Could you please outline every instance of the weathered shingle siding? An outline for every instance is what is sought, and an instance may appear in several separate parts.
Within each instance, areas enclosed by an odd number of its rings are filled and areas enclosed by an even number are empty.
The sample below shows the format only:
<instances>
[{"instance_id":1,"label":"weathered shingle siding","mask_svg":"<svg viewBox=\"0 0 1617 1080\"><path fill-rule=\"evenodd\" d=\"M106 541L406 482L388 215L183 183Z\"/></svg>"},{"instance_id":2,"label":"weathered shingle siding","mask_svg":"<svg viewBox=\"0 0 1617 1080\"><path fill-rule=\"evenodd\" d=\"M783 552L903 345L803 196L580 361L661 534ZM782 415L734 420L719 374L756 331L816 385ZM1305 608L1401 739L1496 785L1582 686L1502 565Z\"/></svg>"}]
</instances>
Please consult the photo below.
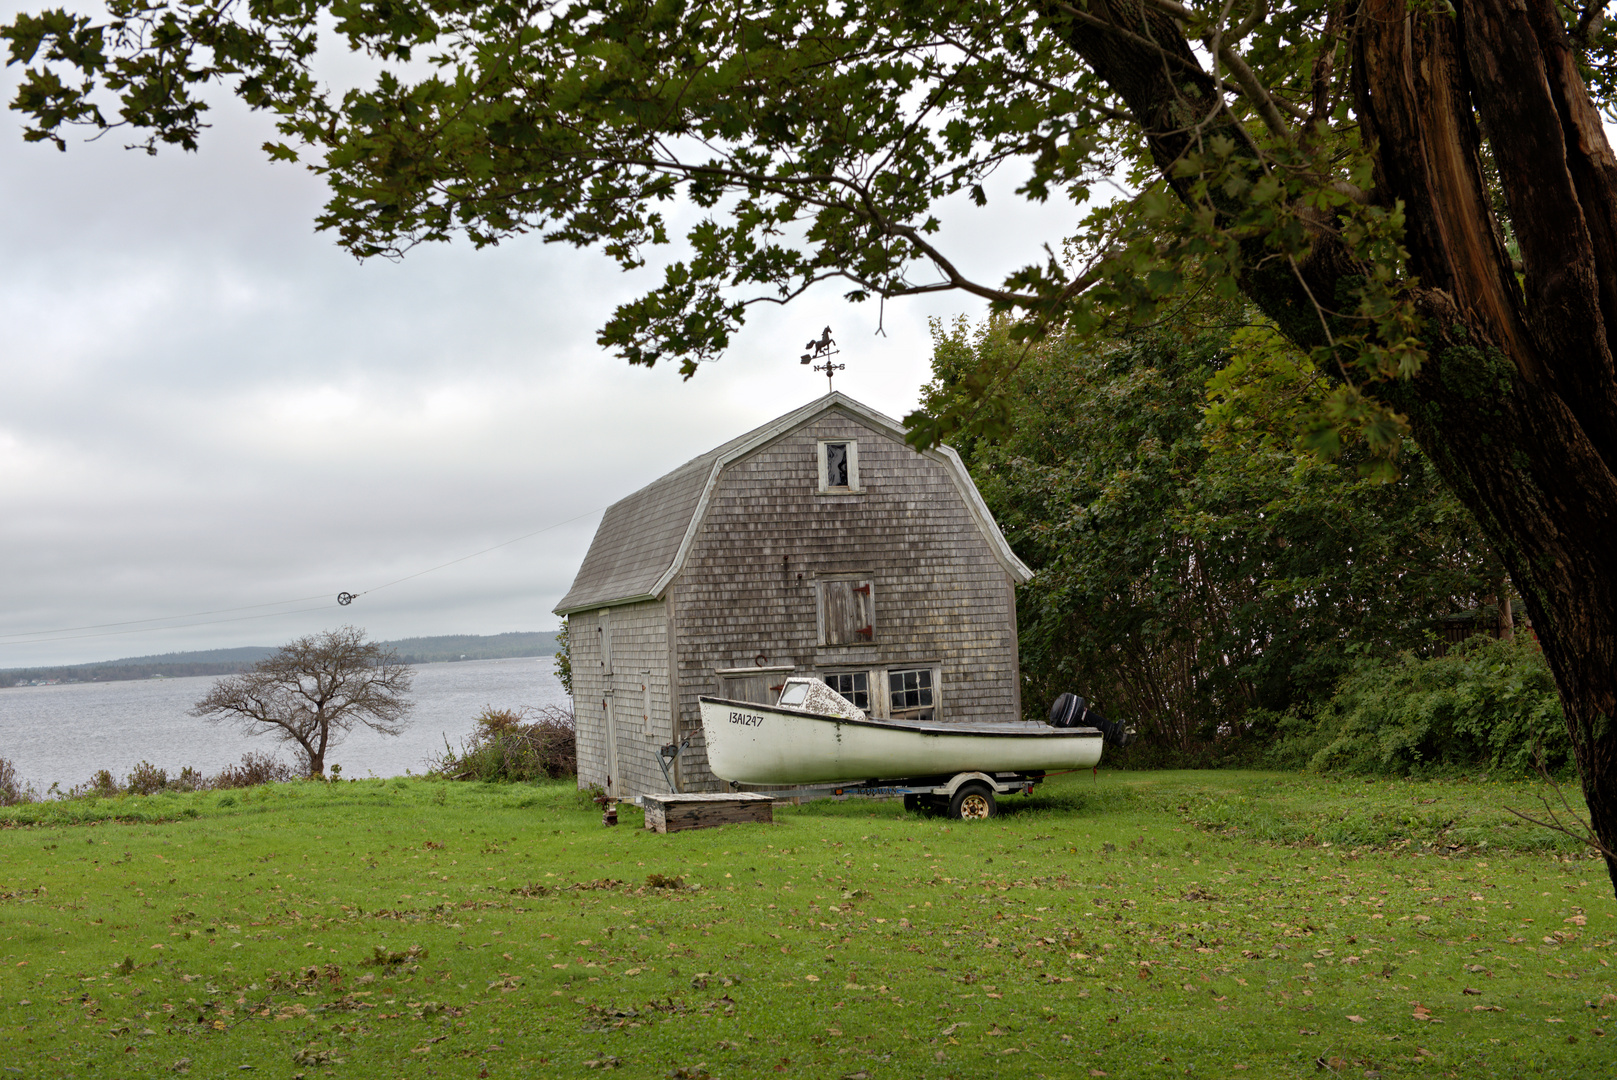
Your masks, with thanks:
<instances>
[{"instance_id":1,"label":"weathered shingle siding","mask_svg":"<svg viewBox=\"0 0 1617 1080\"><path fill-rule=\"evenodd\" d=\"M977 526L944 465L847 416L832 412L725 468L714 490L694 544L670 589L675 613L681 730L695 737L681 774L686 791L718 786L701 755L698 695L718 692L715 669L752 666L761 653L769 664L790 664L807 673L829 665L901 666L921 663L941 666L939 722L1015 719L1019 714L1013 582ZM817 646L816 581L820 575L869 572L874 583L875 641L865 646ZM861 495L817 494L819 440L857 440Z\"/></svg>"},{"instance_id":2,"label":"weathered shingle siding","mask_svg":"<svg viewBox=\"0 0 1617 1080\"><path fill-rule=\"evenodd\" d=\"M611 633L612 672L604 670L600 611L574 612L568 619L578 733L579 786L606 786L608 776L607 707L610 700L616 732L617 768L613 790L619 797L669 790L656 758L658 748L672 740L666 606L662 601L612 607L604 617ZM642 687L650 689L650 726L644 721L646 696Z\"/></svg>"},{"instance_id":3,"label":"weathered shingle siding","mask_svg":"<svg viewBox=\"0 0 1617 1080\"><path fill-rule=\"evenodd\" d=\"M579 788L606 785L605 719L602 705L606 681L601 669L601 652L597 630L599 623L598 612L574 612L568 616L568 635L575 714Z\"/></svg>"}]
</instances>

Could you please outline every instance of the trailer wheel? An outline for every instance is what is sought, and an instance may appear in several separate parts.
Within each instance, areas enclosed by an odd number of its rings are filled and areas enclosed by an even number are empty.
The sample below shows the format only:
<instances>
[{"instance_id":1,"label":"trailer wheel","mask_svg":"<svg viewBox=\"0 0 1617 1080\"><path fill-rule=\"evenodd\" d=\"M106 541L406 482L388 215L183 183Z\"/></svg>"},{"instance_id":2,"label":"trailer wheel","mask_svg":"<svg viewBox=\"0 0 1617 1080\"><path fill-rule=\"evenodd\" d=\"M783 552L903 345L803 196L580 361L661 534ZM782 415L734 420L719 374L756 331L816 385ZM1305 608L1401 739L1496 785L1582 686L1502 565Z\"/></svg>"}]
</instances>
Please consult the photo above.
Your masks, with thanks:
<instances>
[{"instance_id":1,"label":"trailer wheel","mask_svg":"<svg viewBox=\"0 0 1617 1080\"><path fill-rule=\"evenodd\" d=\"M948 817L958 820L984 820L997 815L997 807L993 791L988 785L980 783L967 783L957 789L949 805Z\"/></svg>"}]
</instances>

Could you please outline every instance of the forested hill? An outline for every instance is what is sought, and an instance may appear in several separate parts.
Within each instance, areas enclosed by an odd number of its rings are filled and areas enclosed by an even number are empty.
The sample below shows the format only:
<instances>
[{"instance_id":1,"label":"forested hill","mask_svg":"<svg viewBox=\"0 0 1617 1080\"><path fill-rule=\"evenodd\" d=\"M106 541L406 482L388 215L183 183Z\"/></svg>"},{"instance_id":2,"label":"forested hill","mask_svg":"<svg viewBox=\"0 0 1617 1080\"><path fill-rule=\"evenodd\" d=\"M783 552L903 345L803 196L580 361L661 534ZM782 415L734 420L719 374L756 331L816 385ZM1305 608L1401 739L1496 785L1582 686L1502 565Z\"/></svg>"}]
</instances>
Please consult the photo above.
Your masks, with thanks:
<instances>
[{"instance_id":1,"label":"forested hill","mask_svg":"<svg viewBox=\"0 0 1617 1080\"><path fill-rule=\"evenodd\" d=\"M0 669L0 688L35 682L98 682L167 677L224 675L242 671L275 651L271 646L256 646L133 657L96 663L51 667ZM423 663L552 655L557 649L555 632L513 632L494 635L452 635L407 638L380 643L397 651L401 659L409 663Z\"/></svg>"},{"instance_id":2,"label":"forested hill","mask_svg":"<svg viewBox=\"0 0 1617 1080\"><path fill-rule=\"evenodd\" d=\"M513 632L496 635L451 635L400 639L381 643L396 650L403 661L413 663L510 658L554 655L557 649L555 632Z\"/></svg>"}]
</instances>

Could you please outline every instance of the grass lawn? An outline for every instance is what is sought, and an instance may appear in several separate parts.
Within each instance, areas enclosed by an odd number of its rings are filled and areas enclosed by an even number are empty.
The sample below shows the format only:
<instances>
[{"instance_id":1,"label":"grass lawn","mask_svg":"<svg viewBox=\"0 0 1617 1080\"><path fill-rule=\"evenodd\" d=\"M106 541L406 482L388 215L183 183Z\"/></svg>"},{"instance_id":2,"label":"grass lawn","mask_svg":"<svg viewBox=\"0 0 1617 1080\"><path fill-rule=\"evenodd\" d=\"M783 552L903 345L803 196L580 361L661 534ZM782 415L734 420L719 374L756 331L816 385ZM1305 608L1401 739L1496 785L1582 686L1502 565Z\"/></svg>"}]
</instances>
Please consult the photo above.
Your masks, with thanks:
<instances>
[{"instance_id":1,"label":"grass lawn","mask_svg":"<svg viewBox=\"0 0 1617 1080\"><path fill-rule=\"evenodd\" d=\"M496 787L405 779L49 804L0 810L0 1078L72 1076L474 1077L569 1076L884 1078L1024 1076L1611 1076L1617 907L1603 867L1551 833L1515 823L1502 806L1534 807L1537 787L1480 782L1334 781L1288 775L1212 772L1064 776L985 823L907 816L895 802L825 802L777 809L776 822L654 836L628 806L616 830L566 785ZM652 874L684 879L680 888L652 887Z\"/></svg>"}]
</instances>

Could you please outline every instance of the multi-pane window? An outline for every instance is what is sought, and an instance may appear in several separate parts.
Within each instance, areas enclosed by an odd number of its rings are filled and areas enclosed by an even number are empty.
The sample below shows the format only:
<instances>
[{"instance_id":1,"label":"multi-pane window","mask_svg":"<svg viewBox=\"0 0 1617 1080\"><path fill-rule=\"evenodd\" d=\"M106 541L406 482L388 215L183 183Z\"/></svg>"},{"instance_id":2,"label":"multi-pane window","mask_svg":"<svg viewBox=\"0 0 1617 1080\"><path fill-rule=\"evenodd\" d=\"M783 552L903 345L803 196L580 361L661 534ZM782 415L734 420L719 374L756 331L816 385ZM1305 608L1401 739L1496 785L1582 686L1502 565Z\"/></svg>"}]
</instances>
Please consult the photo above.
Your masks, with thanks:
<instances>
[{"instance_id":1,"label":"multi-pane window","mask_svg":"<svg viewBox=\"0 0 1617 1080\"><path fill-rule=\"evenodd\" d=\"M867 712L871 709L868 672L826 673L821 676L828 686L856 707Z\"/></svg>"},{"instance_id":2,"label":"multi-pane window","mask_svg":"<svg viewBox=\"0 0 1617 1080\"><path fill-rule=\"evenodd\" d=\"M892 670L888 674L890 712L896 714L931 710L934 705L933 673L931 669Z\"/></svg>"},{"instance_id":3,"label":"multi-pane window","mask_svg":"<svg viewBox=\"0 0 1617 1080\"><path fill-rule=\"evenodd\" d=\"M825 645L850 645L874 642L874 610L871 580L865 579L832 579L820 581L820 644Z\"/></svg>"}]
</instances>

